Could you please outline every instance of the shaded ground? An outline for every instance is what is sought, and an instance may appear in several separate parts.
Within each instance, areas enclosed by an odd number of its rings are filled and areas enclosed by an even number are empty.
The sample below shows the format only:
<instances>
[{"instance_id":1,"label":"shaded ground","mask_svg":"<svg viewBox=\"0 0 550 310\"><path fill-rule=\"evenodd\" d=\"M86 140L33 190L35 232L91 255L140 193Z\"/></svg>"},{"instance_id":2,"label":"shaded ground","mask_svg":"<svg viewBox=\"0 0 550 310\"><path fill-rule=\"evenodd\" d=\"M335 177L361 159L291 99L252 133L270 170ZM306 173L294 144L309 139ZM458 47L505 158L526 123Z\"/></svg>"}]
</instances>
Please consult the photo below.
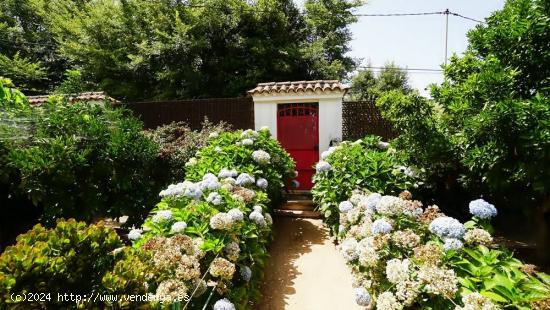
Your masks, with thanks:
<instances>
[{"instance_id":1,"label":"shaded ground","mask_svg":"<svg viewBox=\"0 0 550 310\"><path fill-rule=\"evenodd\" d=\"M262 289L263 299L255 309L262 310L347 310L363 309L355 304L353 297L351 274L343 259L329 238L328 231L323 225L321 220L283 217L275 219L275 229L276 237L270 247L270 259L268 264Z\"/></svg>"}]
</instances>

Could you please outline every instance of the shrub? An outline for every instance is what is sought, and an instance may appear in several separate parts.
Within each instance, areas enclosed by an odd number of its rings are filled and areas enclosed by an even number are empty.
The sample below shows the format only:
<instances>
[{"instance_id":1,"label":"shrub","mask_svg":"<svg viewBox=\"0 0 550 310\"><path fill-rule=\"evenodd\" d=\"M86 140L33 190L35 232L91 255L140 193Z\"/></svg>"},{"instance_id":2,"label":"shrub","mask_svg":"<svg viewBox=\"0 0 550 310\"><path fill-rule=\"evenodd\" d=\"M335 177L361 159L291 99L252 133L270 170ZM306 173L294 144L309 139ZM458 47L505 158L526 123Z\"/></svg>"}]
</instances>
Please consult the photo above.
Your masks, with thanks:
<instances>
[{"instance_id":1,"label":"shrub","mask_svg":"<svg viewBox=\"0 0 550 310\"><path fill-rule=\"evenodd\" d=\"M270 240L272 219L266 209L270 201L268 193L276 190L280 191L285 177L291 177L294 166L290 158L267 131L256 132L251 130L243 132L212 134L206 146L198 152L197 157L188 161L188 179L181 183L171 185L160 193L162 198L145 222L142 229L133 229L128 235L136 247L149 254L153 262L152 267L153 276L148 282L150 291L158 300L177 308L201 309L212 303L233 305L240 309L247 308L249 302L259 297L258 286L261 280L267 257L267 244ZM192 297L188 303L180 298L186 294ZM241 143L245 139L250 139L251 143ZM256 182L264 178L268 183ZM214 286L207 287L207 282Z\"/></svg>"},{"instance_id":2,"label":"shrub","mask_svg":"<svg viewBox=\"0 0 550 310\"><path fill-rule=\"evenodd\" d=\"M23 305L27 308L76 308L75 301L58 299L58 294L77 294L81 296L93 294L103 294L110 292L102 283L102 278L111 272L115 266L133 256L131 249L117 252L124 245L115 231L104 226L101 222L96 225L86 226L85 222L77 222L73 219L66 221L60 219L54 229L47 229L39 224L27 233L18 236L16 245L8 247L0 257L0 309L4 302L16 307L18 303L14 301L11 295L32 293L41 295L35 296L34 301L29 298L19 301L19 305ZM124 287L137 291L140 284L139 278L127 276L124 280ZM103 302L95 301L93 305L99 307ZM104 280L112 284L113 280ZM82 305L91 304L83 301Z\"/></svg>"},{"instance_id":3,"label":"shrub","mask_svg":"<svg viewBox=\"0 0 550 310\"><path fill-rule=\"evenodd\" d=\"M185 122L177 122L157 127L156 129L147 131L146 134L155 142L159 145L159 157L161 161L162 167L169 175L167 184L178 182L185 178L185 163L191 158L195 156L196 152L204 146L208 140L210 133L227 131L231 130L231 126L223 122L216 124L212 123L205 118L200 130L192 130Z\"/></svg>"},{"instance_id":4,"label":"shrub","mask_svg":"<svg viewBox=\"0 0 550 310\"><path fill-rule=\"evenodd\" d=\"M222 169L231 170L235 170L253 175L258 175L267 181L267 188L265 189L273 204L278 203L281 198L281 190L284 185L284 181L294 177L294 170L295 166L293 160L271 135L268 129L263 129L256 132L251 130L239 131L232 133L227 132L223 133L213 133L208 145L199 151L199 159L191 158L187 164L187 172L189 180L200 181L203 175L210 173L218 174ZM260 162L265 159L267 162ZM266 152L267 158L264 157Z\"/></svg>"},{"instance_id":5,"label":"shrub","mask_svg":"<svg viewBox=\"0 0 550 310\"><path fill-rule=\"evenodd\" d=\"M11 100L11 108L4 110L4 117L0 125L0 186L2 190L9 193L6 205L11 205L26 198L42 210L41 221L49 225L54 224L57 218L72 218L89 221L102 217L116 217L128 214L130 222L138 222L146 216L156 198L150 189L161 189L153 177L158 146L142 134L142 124L134 118L126 117L124 110L84 103L68 104L54 97L47 103L39 107L30 107L25 97L17 96ZM15 92L3 87L3 94Z\"/></svg>"},{"instance_id":6,"label":"shrub","mask_svg":"<svg viewBox=\"0 0 550 310\"><path fill-rule=\"evenodd\" d=\"M498 248L488 231L490 218L498 213L494 206L480 199L470 203L470 211L473 216L472 220L464 224L440 212L437 206L423 207L421 202L413 201L410 192L404 192L398 197L363 192L352 195L348 202L350 207L339 215L343 228L340 235L344 238L340 248L357 280L356 299L363 307L372 301L378 309L398 309L407 308L418 309L499 309L503 307L527 309L536 304L550 302L550 275L535 272L533 268L515 259L508 250Z\"/></svg>"},{"instance_id":7,"label":"shrub","mask_svg":"<svg viewBox=\"0 0 550 310\"><path fill-rule=\"evenodd\" d=\"M315 184L312 190L314 200L319 206L333 234L337 233L338 225L339 203L345 200L357 189L366 188L374 192L386 193L397 193L405 189L416 187L419 171L413 168L401 166L403 162L387 144L380 141L379 137L368 136L363 139L352 142L344 142L338 146L330 149L322 154L322 160L316 166L317 171L313 179Z\"/></svg>"}]
</instances>

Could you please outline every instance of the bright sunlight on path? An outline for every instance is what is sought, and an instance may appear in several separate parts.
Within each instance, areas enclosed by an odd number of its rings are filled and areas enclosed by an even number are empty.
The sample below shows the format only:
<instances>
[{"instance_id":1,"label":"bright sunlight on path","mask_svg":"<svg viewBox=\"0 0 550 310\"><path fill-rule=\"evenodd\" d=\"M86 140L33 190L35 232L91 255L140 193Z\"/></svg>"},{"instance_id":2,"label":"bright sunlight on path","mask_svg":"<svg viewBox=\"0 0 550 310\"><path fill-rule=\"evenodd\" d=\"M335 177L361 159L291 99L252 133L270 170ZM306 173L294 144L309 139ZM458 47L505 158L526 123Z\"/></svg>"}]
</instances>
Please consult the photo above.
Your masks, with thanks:
<instances>
[{"instance_id":1,"label":"bright sunlight on path","mask_svg":"<svg viewBox=\"0 0 550 310\"><path fill-rule=\"evenodd\" d=\"M347 310L364 309L354 303L351 274L343 259L330 239L328 231L320 219L310 219L283 217L278 217L275 221L275 230L276 236L270 247L270 258L266 270L265 279L262 290L263 299L255 310Z\"/></svg>"}]
</instances>

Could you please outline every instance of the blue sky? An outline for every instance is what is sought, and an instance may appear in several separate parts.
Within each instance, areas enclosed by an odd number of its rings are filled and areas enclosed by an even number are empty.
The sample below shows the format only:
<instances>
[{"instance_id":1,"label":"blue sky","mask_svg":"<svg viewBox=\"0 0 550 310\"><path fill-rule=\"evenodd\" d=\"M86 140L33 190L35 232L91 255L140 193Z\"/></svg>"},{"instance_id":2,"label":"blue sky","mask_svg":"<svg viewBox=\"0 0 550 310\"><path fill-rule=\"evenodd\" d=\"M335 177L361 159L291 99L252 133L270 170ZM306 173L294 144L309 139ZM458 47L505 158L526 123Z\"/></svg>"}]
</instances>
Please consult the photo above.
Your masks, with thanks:
<instances>
[{"instance_id":1,"label":"blue sky","mask_svg":"<svg viewBox=\"0 0 550 310\"><path fill-rule=\"evenodd\" d=\"M445 15L431 15L427 16L393 17L359 17L359 21L351 26L354 39L351 44L350 56L363 59L363 65L369 64L376 67L382 66L388 61L394 61L397 65L410 68L433 68L438 69L444 61L445 29ZM504 0L370 0L355 13L373 14L378 13L394 13L429 12L443 11L448 8L452 12L480 20L488 16L494 11L500 9L504 6ZM474 27L476 23L453 16L449 16L449 39L448 44L449 56L453 53L462 53L467 46L467 31ZM431 83L442 82L442 75L438 73L424 73L414 72L409 74L411 85L426 94L423 90Z\"/></svg>"}]
</instances>

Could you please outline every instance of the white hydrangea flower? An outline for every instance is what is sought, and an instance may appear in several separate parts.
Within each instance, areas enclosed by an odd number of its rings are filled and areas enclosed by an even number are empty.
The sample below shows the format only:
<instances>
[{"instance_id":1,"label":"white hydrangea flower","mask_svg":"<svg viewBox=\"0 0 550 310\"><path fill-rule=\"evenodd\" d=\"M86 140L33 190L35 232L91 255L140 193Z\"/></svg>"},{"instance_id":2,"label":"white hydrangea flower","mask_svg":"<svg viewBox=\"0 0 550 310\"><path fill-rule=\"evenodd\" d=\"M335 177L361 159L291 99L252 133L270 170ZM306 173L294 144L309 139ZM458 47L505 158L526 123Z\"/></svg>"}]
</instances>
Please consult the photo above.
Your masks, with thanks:
<instances>
[{"instance_id":1,"label":"white hydrangea flower","mask_svg":"<svg viewBox=\"0 0 550 310\"><path fill-rule=\"evenodd\" d=\"M380 141L377 143L377 147L381 150L387 150L390 144L387 142Z\"/></svg>"},{"instance_id":2,"label":"white hydrangea flower","mask_svg":"<svg viewBox=\"0 0 550 310\"><path fill-rule=\"evenodd\" d=\"M394 294L388 291L386 291L379 295L376 302L376 309L379 310L402 310L404 306L400 303L398 301Z\"/></svg>"},{"instance_id":3,"label":"white hydrangea flower","mask_svg":"<svg viewBox=\"0 0 550 310\"><path fill-rule=\"evenodd\" d=\"M193 166L197 164L197 159L194 157L190 158L186 163L185 166L188 167Z\"/></svg>"},{"instance_id":4,"label":"white hydrangea flower","mask_svg":"<svg viewBox=\"0 0 550 310\"><path fill-rule=\"evenodd\" d=\"M184 232L184 231L187 227L187 223L183 221L177 221L179 222L175 222L171 227L171 232L174 233L180 233Z\"/></svg>"},{"instance_id":5,"label":"white hydrangea flower","mask_svg":"<svg viewBox=\"0 0 550 310\"><path fill-rule=\"evenodd\" d=\"M255 138L259 135L258 134L256 131L249 129L246 130L242 132L240 137L241 139L248 138Z\"/></svg>"},{"instance_id":6,"label":"white hydrangea flower","mask_svg":"<svg viewBox=\"0 0 550 310\"><path fill-rule=\"evenodd\" d=\"M248 138L244 139L241 141L242 145L248 146L253 145L254 141L251 139Z\"/></svg>"},{"instance_id":7,"label":"white hydrangea flower","mask_svg":"<svg viewBox=\"0 0 550 310\"><path fill-rule=\"evenodd\" d=\"M210 218L210 226L212 229L219 230L227 230L231 228L233 223L233 221L231 217L226 213L221 212L214 215Z\"/></svg>"},{"instance_id":8,"label":"white hydrangea flower","mask_svg":"<svg viewBox=\"0 0 550 310\"><path fill-rule=\"evenodd\" d=\"M269 213L265 213L264 215L266 222L268 225L272 225L273 224L273 220L270 214Z\"/></svg>"},{"instance_id":9,"label":"white hydrangea flower","mask_svg":"<svg viewBox=\"0 0 550 310\"><path fill-rule=\"evenodd\" d=\"M390 282L395 284L409 280L410 276L410 269L409 271L410 261L407 259L401 260L396 258L391 260L387 261L386 266L386 277Z\"/></svg>"},{"instance_id":10,"label":"white hydrangea flower","mask_svg":"<svg viewBox=\"0 0 550 310\"><path fill-rule=\"evenodd\" d=\"M214 304L213 309L214 310L236 310L236 308L234 304L230 302L227 298L224 298L219 300Z\"/></svg>"},{"instance_id":11,"label":"white hydrangea flower","mask_svg":"<svg viewBox=\"0 0 550 310\"><path fill-rule=\"evenodd\" d=\"M268 153L262 150L257 150L252 153L252 157L254 161L261 165L266 165L270 163L271 157Z\"/></svg>"},{"instance_id":12,"label":"white hydrangea flower","mask_svg":"<svg viewBox=\"0 0 550 310\"><path fill-rule=\"evenodd\" d=\"M142 235L141 232L143 232L139 229L131 229L128 234L128 239L134 241L140 239Z\"/></svg>"},{"instance_id":13,"label":"white hydrangea flower","mask_svg":"<svg viewBox=\"0 0 550 310\"><path fill-rule=\"evenodd\" d=\"M185 188L185 182L182 183L172 184L171 184L164 190L162 190L159 194L160 197L175 196L179 196L183 195Z\"/></svg>"},{"instance_id":14,"label":"white hydrangea flower","mask_svg":"<svg viewBox=\"0 0 550 310\"><path fill-rule=\"evenodd\" d=\"M215 190L219 189L221 185L218 179L218 177L211 173L208 173L204 175L202 181L198 183L202 191L203 190Z\"/></svg>"},{"instance_id":15,"label":"white hydrangea flower","mask_svg":"<svg viewBox=\"0 0 550 310\"><path fill-rule=\"evenodd\" d=\"M209 138L217 138L219 135L219 133L214 131L215 132L211 132L209 135Z\"/></svg>"},{"instance_id":16,"label":"white hydrangea flower","mask_svg":"<svg viewBox=\"0 0 550 310\"><path fill-rule=\"evenodd\" d=\"M346 261L350 262L357 259L359 257L358 248L358 241L352 238L347 238L342 242L341 247L341 251Z\"/></svg>"},{"instance_id":17,"label":"white hydrangea flower","mask_svg":"<svg viewBox=\"0 0 550 310\"><path fill-rule=\"evenodd\" d=\"M382 196L376 205L376 211L381 214L386 215L397 215L403 213L405 206L405 201L397 197L391 196Z\"/></svg>"},{"instance_id":18,"label":"white hydrangea flower","mask_svg":"<svg viewBox=\"0 0 550 310\"><path fill-rule=\"evenodd\" d=\"M261 213L263 212L263 210L262 206L256 205L254 206L253 207L253 211Z\"/></svg>"}]
</instances>

